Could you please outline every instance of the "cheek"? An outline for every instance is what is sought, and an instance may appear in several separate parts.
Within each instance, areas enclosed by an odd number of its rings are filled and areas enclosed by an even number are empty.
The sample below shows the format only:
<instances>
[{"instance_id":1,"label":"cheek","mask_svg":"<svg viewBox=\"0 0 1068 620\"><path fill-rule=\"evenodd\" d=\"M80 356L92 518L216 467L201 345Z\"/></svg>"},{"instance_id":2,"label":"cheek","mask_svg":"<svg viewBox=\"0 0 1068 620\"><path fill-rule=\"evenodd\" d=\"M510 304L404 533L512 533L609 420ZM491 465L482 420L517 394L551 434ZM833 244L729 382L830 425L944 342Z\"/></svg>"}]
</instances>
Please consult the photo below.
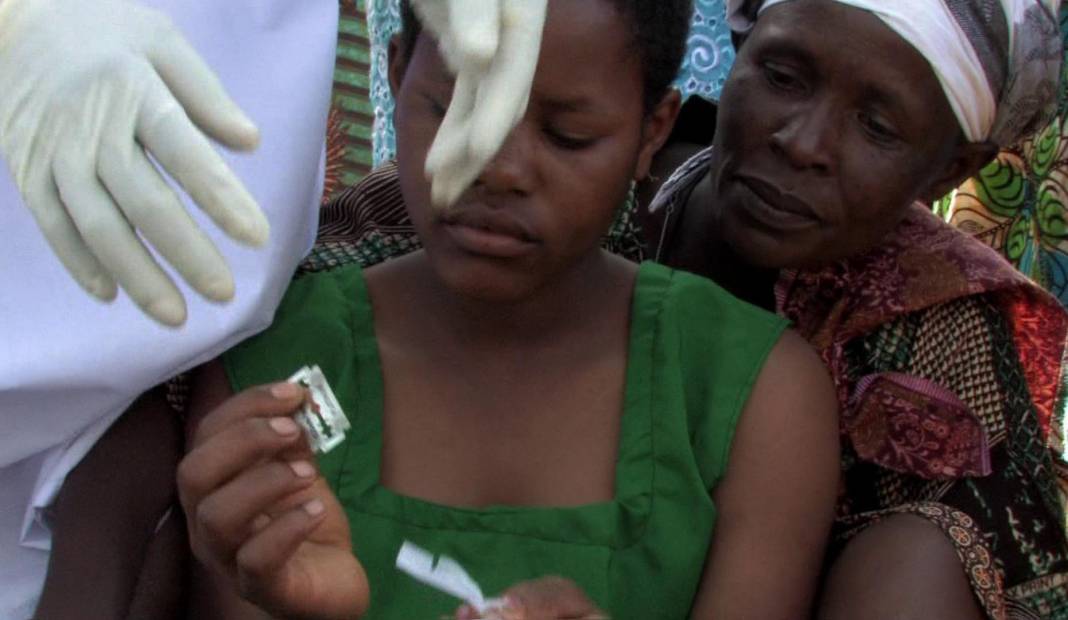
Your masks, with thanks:
<instances>
[{"instance_id":1,"label":"cheek","mask_svg":"<svg viewBox=\"0 0 1068 620\"><path fill-rule=\"evenodd\" d=\"M844 222L843 233L850 239L844 240L859 245L875 244L897 224L915 198L910 189L917 186L916 171L908 169L912 162L901 161L905 158L882 155L873 155L865 157L846 157L840 178L840 190L843 204Z\"/></svg>"},{"instance_id":2,"label":"cheek","mask_svg":"<svg viewBox=\"0 0 1068 620\"><path fill-rule=\"evenodd\" d=\"M557 159L548 177L551 189L545 197L560 208L556 219L563 228L562 237L573 243L593 239L598 240L606 233L619 209L626 201L637 157L637 142L625 144L616 144L594 149L587 153Z\"/></svg>"}]
</instances>

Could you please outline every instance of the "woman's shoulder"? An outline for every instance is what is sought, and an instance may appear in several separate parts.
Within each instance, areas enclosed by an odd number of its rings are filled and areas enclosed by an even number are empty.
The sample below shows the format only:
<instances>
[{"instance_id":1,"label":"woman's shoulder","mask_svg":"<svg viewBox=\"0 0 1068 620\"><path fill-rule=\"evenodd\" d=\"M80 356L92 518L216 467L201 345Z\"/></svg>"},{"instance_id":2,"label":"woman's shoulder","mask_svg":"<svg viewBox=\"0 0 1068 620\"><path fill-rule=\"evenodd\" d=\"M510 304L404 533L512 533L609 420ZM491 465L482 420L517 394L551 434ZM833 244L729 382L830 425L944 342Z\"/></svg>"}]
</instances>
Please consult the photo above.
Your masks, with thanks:
<instances>
[{"instance_id":1,"label":"woman's shoulder","mask_svg":"<svg viewBox=\"0 0 1068 620\"><path fill-rule=\"evenodd\" d=\"M302 366L326 364L333 359L342 359L351 355L357 344L360 326L370 319L370 305L361 268L353 265L295 278L291 283L269 327L261 333L252 336L223 355L222 361L235 388L283 379Z\"/></svg>"},{"instance_id":2,"label":"woman's shoulder","mask_svg":"<svg viewBox=\"0 0 1068 620\"><path fill-rule=\"evenodd\" d=\"M700 333L719 338L737 334L750 337L756 332L781 333L788 323L786 319L736 297L708 278L654 263L643 263L639 284L639 294L644 290L657 289L662 290L662 302L665 312L664 317L678 323L680 328L690 336Z\"/></svg>"}]
</instances>

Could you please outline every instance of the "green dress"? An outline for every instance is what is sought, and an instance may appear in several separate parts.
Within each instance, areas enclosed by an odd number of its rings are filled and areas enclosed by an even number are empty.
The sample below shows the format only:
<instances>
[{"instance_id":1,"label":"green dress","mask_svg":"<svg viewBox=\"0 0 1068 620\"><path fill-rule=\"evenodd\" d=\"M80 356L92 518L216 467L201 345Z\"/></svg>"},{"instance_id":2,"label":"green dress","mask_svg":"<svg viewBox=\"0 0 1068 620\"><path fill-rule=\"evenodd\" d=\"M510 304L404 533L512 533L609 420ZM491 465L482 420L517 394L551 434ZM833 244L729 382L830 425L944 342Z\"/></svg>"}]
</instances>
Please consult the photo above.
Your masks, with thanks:
<instances>
[{"instance_id":1,"label":"green dress","mask_svg":"<svg viewBox=\"0 0 1068 620\"><path fill-rule=\"evenodd\" d=\"M765 359L786 326L782 319L737 300L709 281L648 262L640 267L633 299L624 406L613 501L571 508L492 507L481 509L454 508L400 495L380 485L383 384L368 290L358 267L348 267L297 279L287 292L272 327L223 356L234 391L286 378L302 365L319 364L353 425L344 444L320 458L321 470L347 512L356 554L368 573L373 597L368 619L432 620L455 609L460 602L420 584L393 568L403 540L457 559L490 597L518 582L546 575L562 575L578 583L597 604L617 618L686 618L698 589L716 518L711 492L724 472L736 422Z\"/></svg>"}]
</instances>

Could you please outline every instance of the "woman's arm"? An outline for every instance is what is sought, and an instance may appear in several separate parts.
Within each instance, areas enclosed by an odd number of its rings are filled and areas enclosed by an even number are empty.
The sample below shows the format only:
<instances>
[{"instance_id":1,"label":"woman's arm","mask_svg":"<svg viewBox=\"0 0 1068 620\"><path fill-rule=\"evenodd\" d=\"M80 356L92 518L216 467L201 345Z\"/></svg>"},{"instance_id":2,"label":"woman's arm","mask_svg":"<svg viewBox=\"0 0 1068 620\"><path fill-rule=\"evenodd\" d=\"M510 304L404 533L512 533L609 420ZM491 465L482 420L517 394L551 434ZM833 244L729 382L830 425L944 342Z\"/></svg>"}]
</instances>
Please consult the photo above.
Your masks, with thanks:
<instances>
[{"instance_id":1,"label":"woman's arm","mask_svg":"<svg viewBox=\"0 0 1068 620\"><path fill-rule=\"evenodd\" d=\"M270 616L264 611L242 599L222 577L208 570L194 558L190 565L188 615L189 619L268 620ZM231 397L233 393L221 362L213 360L195 370L190 381L192 388L188 410L187 437L192 438L199 424L207 414Z\"/></svg>"},{"instance_id":2,"label":"woman's arm","mask_svg":"<svg viewBox=\"0 0 1068 620\"><path fill-rule=\"evenodd\" d=\"M198 370L190 409L189 451L178 468L178 490L187 519L191 547L195 556L189 617L198 619L255 620L276 617L332 620L358 618L366 611L369 595L366 575L353 554L347 520L340 504L314 466L314 456L293 417L307 393L290 383L259 386L233 395L222 366L215 361ZM256 607L242 599L256 601Z\"/></svg>"},{"instance_id":3,"label":"woman's arm","mask_svg":"<svg viewBox=\"0 0 1068 620\"><path fill-rule=\"evenodd\" d=\"M188 553L184 540L171 534L175 519L161 520L176 504L175 471L182 452L181 425L177 414L169 408L160 389L146 392L110 428L66 478L53 505L49 509L53 535L49 569L37 611L39 618L130 618L132 609L158 609L154 617L165 618L184 598L182 577Z\"/></svg>"},{"instance_id":4,"label":"woman's arm","mask_svg":"<svg viewBox=\"0 0 1068 620\"><path fill-rule=\"evenodd\" d=\"M714 492L718 518L703 580L691 617L698 619L733 620L795 620L811 616L826 545L833 518L839 475L837 402L827 371L811 347L800 336L788 331L771 352L738 423L725 476Z\"/></svg>"}]
</instances>

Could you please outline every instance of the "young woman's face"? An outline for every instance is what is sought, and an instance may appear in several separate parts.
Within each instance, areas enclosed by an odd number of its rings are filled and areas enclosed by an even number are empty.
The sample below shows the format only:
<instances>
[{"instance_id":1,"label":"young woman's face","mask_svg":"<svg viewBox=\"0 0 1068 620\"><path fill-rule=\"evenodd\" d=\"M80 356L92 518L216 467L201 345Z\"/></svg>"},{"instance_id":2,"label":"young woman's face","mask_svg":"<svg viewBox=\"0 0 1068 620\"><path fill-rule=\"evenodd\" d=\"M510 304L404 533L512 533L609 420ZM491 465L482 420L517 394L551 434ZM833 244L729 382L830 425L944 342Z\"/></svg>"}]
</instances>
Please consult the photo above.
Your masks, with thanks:
<instances>
[{"instance_id":1,"label":"young woman's face","mask_svg":"<svg viewBox=\"0 0 1068 620\"><path fill-rule=\"evenodd\" d=\"M871 13L828 0L798 0L768 8L741 49L722 96L715 139L715 161L711 174L718 235L749 263L774 268L807 267L859 253L876 245L900 220L909 204L956 180L960 129L934 73L924 57Z\"/></svg>"},{"instance_id":2,"label":"young woman's face","mask_svg":"<svg viewBox=\"0 0 1068 620\"><path fill-rule=\"evenodd\" d=\"M455 206L442 215L430 208L430 188L424 173L425 158L450 101L453 82L430 34L421 33L407 64L395 45L390 71L396 98L397 154L402 191L412 220L436 272L452 289L483 299L520 300L594 254L616 211L625 199L631 179L645 175L653 151L669 130L673 115L664 122L647 121L642 108L642 66L633 49L626 19L606 0L551 0L540 56L527 113L489 166Z\"/></svg>"}]
</instances>

